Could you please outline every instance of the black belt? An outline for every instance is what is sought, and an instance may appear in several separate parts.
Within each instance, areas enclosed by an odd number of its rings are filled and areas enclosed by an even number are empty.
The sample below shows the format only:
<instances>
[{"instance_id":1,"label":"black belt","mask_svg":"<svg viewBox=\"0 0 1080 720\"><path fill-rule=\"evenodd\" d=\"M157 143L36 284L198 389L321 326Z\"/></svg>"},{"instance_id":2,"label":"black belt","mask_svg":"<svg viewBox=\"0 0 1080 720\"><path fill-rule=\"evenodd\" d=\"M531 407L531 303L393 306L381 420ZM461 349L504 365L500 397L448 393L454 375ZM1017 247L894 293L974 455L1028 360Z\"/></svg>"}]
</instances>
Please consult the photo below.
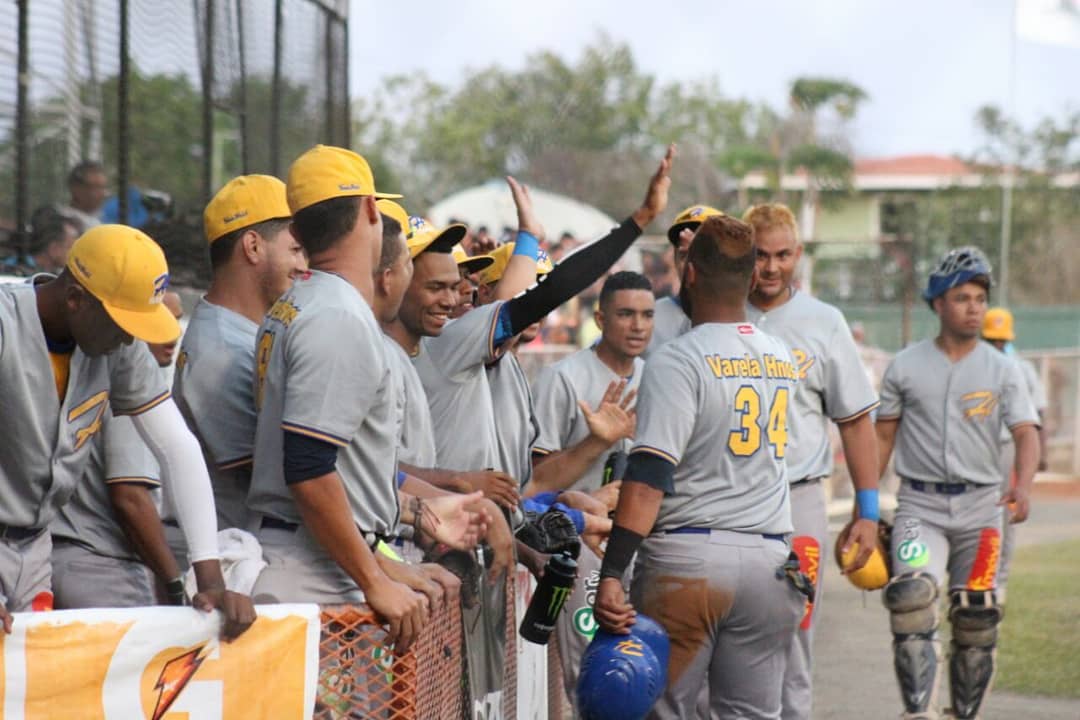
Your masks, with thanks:
<instances>
[{"instance_id":1,"label":"black belt","mask_svg":"<svg viewBox=\"0 0 1080 720\"><path fill-rule=\"evenodd\" d=\"M914 490L922 492L934 492L938 494L951 495L955 495L962 494L967 491L976 489L981 486L968 482L953 483L926 482L918 480L907 480L908 483Z\"/></svg>"},{"instance_id":2,"label":"black belt","mask_svg":"<svg viewBox=\"0 0 1080 720\"><path fill-rule=\"evenodd\" d=\"M263 515L260 524L260 529L276 529L294 532L299 528L299 524L286 521L274 517Z\"/></svg>"},{"instance_id":3,"label":"black belt","mask_svg":"<svg viewBox=\"0 0 1080 720\"><path fill-rule=\"evenodd\" d=\"M260 529L276 529L291 532L299 530L300 524L294 523L269 516L263 514L260 524ZM374 550L380 542L388 541L389 538L378 533L361 531L361 535L370 548Z\"/></svg>"},{"instance_id":4,"label":"black belt","mask_svg":"<svg viewBox=\"0 0 1080 720\"><path fill-rule=\"evenodd\" d=\"M5 525L0 525L0 540L9 540L22 541L34 538L44 532L45 528L33 528L17 527Z\"/></svg>"},{"instance_id":5,"label":"black belt","mask_svg":"<svg viewBox=\"0 0 1080 720\"><path fill-rule=\"evenodd\" d=\"M684 534L707 535L712 532L713 528L697 527L680 527L663 531L666 534ZM767 540L773 540L782 542L786 542L786 536L783 534L764 533L760 535Z\"/></svg>"},{"instance_id":6,"label":"black belt","mask_svg":"<svg viewBox=\"0 0 1080 720\"><path fill-rule=\"evenodd\" d=\"M818 476L816 477L807 477L794 481L789 484L790 488L817 483L822 480L822 476Z\"/></svg>"}]
</instances>

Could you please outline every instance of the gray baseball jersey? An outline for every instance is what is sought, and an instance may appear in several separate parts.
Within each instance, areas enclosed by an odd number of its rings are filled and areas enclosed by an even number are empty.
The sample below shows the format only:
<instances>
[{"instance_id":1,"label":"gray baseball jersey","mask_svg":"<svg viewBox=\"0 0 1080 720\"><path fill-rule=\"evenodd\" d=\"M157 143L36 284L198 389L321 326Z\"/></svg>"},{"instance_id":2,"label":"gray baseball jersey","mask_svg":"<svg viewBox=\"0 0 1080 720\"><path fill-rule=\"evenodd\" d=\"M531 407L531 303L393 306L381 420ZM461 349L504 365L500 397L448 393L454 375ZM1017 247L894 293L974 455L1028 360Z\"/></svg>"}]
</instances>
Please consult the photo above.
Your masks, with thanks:
<instances>
[{"instance_id":1,"label":"gray baseball jersey","mask_svg":"<svg viewBox=\"0 0 1080 720\"><path fill-rule=\"evenodd\" d=\"M645 362L640 358L634 358L632 374L627 378L620 377L599 358L592 347L574 353L560 361L541 370L533 384L533 397L540 434L533 448L534 453L547 454L572 447L588 437L590 433L585 417L578 405L582 400L591 408L598 407L610 382L627 379L627 391L638 389ZM569 489L590 491L601 487L607 452L592 464ZM619 450L628 451L632 443L625 439L615 444L608 452Z\"/></svg>"},{"instance_id":2,"label":"gray baseball jersey","mask_svg":"<svg viewBox=\"0 0 1080 720\"><path fill-rule=\"evenodd\" d=\"M427 396L435 440L438 467L452 470L503 469L495 428L495 416L488 376L484 369L486 364L498 358L500 353L493 344L501 303L492 303L473 310L447 324L440 336L423 338L417 355L412 360Z\"/></svg>"},{"instance_id":3,"label":"gray baseball jersey","mask_svg":"<svg viewBox=\"0 0 1080 720\"><path fill-rule=\"evenodd\" d=\"M336 467L342 480L356 525L363 531L390 535L398 521L399 511L396 486L397 444L395 399L382 334L369 305L354 287L337 275L313 270L308 277L296 280L292 288L276 302L263 321L257 337L254 393L258 409L253 476L248 506L254 511L292 523L302 521L285 481L283 463L283 430L323 440L339 448Z\"/></svg>"},{"instance_id":4,"label":"gray baseball jersey","mask_svg":"<svg viewBox=\"0 0 1080 720\"><path fill-rule=\"evenodd\" d=\"M137 554L120 526L110 500L108 486L115 483L138 483L154 489L161 487L159 467L152 453L140 436L130 417L115 417L107 411L104 419L102 432L95 435L83 479L79 482L70 501L60 509L49 528L55 538L63 538L83 545L97 554L111 558L138 559Z\"/></svg>"},{"instance_id":5,"label":"gray baseball jersey","mask_svg":"<svg viewBox=\"0 0 1080 720\"><path fill-rule=\"evenodd\" d=\"M829 433L830 420L839 423L855 419L877 407L877 395L867 377L847 323L839 310L803 292L795 291L786 303L766 313L749 304L746 315L760 329L780 339L788 346L799 373L799 383L793 394L789 415L789 442L785 456L790 481L829 476L833 467Z\"/></svg>"},{"instance_id":6,"label":"gray baseball jersey","mask_svg":"<svg viewBox=\"0 0 1080 720\"><path fill-rule=\"evenodd\" d=\"M1042 412L1046 410L1049 404L1046 392L1038 372L1033 362L1029 359L1018 356L1014 356L1022 372L1030 396L1034 407L1037 412Z\"/></svg>"},{"instance_id":7,"label":"gray baseball jersey","mask_svg":"<svg viewBox=\"0 0 1080 720\"><path fill-rule=\"evenodd\" d=\"M255 365L255 347L258 325L242 315L201 298L192 314L177 359L173 390L176 401L185 419L202 447L213 486L219 528L247 528L249 523L246 499L250 487L256 416L252 387Z\"/></svg>"},{"instance_id":8,"label":"gray baseball jersey","mask_svg":"<svg viewBox=\"0 0 1080 720\"><path fill-rule=\"evenodd\" d=\"M57 508L66 503L83 474L95 434L100 431L108 408L118 415L140 414L170 398L155 361L143 342L123 346L105 356L89 358L76 348L72 351L66 391L62 400L58 400L57 384L31 284L0 286L0 388L0 415L4 420L5 441L0 446L0 494L6 499L0 508L0 524L25 528L44 528L53 518Z\"/></svg>"},{"instance_id":9,"label":"gray baseball jersey","mask_svg":"<svg viewBox=\"0 0 1080 720\"><path fill-rule=\"evenodd\" d=\"M437 455L430 411L427 396L420 378L407 353L395 340L386 335L388 349L387 354L390 362L401 376L404 403L398 454L399 461L423 468L432 468L437 466Z\"/></svg>"},{"instance_id":10,"label":"gray baseball jersey","mask_svg":"<svg viewBox=\"0 0 1080 720\"><path fill-rule=\"evenodd\" d=\"M637 403L637 432L632 453L652 453L676 465L673 492L664 496L655 525L656 532L688 526L749 533L778 534L792 532L787 473L784 460L788 441L788 408L799 374L785 345L748 323L705 323L660 348L646 363Z\"/></svg>"},{"instance_id":11,"label":"gray baseball jersey","mask_svg":"<svg viewBox=\"0 0 1080 720\"><path fill-rule=\"evenodd\" d=\"M684 311L677 297L669 296L657 300L655 306L653 331L649 345L642 357L646 359L660 347L675 338L689 331L691 327L691 321Z\"/></svg>"},{"instance_id":12,"label":"gray baseball jersey","mask_svg":"<svg viewBox=\"0 0 1080 720\"><path fill-rule=\"evenodd\" d=\"M531 449L539 434L530 387L514 353L509 353L486 367L495 418L495 427L500 460L499 467L517 480L523 487L531 478L532 470Z\"/></svg>"},{"instance_id":13,"label":"gray baseball jersey","mask_svg":"<svg viewBox=\"0 0 1080 720\"><path fill-rule=\"evenodd\" d=\"M932 340L923 340L901 351L887 368L882 384L879 420L899 419L894 448L895 469L899 477L927 482L968 482L1000 485L1000 428L1002 424L1010 428L1039 422L1020 371L1014 361L988 344L980 341L971 352L957 362L951 362Z\"/></svg>"}]
</instances>

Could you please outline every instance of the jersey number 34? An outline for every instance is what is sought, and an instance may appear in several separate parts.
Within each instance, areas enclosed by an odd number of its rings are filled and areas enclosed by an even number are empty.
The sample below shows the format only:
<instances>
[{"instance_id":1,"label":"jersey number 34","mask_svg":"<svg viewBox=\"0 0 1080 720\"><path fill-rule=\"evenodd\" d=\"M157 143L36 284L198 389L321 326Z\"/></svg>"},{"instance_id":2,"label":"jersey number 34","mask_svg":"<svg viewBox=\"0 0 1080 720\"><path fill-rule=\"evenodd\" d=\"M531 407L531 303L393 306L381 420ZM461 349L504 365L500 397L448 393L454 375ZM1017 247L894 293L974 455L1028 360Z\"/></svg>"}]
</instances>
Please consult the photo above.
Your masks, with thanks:
<instances>
[{"instance_id":1,"label":"jersey number 34","mask_svg":"<svg viewBox=\"0 0 1080 720\"><path fill-rule=\"evenodd\" d=\"M738 427L729 433L728 446L733 454L740 457L747 457L753 455L761 448L763 429L761 423L764 401L761 394L755 387L743 385L735 395L734 409L738 417ZM768 409L766 421L764 425L764 434L777 459L784 458L788 440L787 415L789 388L781 387L776 389Z\"/></svg>"}]
</instances>

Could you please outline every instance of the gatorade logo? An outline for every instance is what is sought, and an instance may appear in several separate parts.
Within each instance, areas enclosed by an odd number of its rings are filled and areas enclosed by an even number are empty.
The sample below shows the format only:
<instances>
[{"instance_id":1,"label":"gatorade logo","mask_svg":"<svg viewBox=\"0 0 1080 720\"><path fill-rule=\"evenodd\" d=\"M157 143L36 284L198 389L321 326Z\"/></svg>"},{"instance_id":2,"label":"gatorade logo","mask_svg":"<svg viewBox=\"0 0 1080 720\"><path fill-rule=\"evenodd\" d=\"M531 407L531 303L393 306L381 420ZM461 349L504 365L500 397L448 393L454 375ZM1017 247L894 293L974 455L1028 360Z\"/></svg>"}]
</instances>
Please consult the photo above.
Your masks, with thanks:
<instances>
[{"instance_id":1,"label":"gatorade logo","mask_svg":"<svg viewBox=\"0 0 1080 720\"><path fill-rule=\"evenodd\" d=\"M566 587L554 587L548 608L548 616L553 618L561 612L562 608L569 596L572 588L568 586Z\"/></svg>"},{"instance_id":2,"label":"gatorade logo","mask_svg":"<svg viewBox=\"0 0 1080 720\"><path fill-rule=\"evenodd\" d=\"M573 619L573 626L576 632L587 639L591 640L594 636L598 627L594 617L592 608L588 607L579 608L574 614Z\"/></svg>"},{"instance_id":3,"label":"gatorade logo","mask_svg":"<svg viewBox=\"0 0 1080 720\"><path fill-rule=\"evenodd\" d=\"M928 564L929 560L929 549L925 544L917 540L908 540L900 544L897 550L897 556L900 561L912 567L920 568Z\"/></svg>"}]
</instances>

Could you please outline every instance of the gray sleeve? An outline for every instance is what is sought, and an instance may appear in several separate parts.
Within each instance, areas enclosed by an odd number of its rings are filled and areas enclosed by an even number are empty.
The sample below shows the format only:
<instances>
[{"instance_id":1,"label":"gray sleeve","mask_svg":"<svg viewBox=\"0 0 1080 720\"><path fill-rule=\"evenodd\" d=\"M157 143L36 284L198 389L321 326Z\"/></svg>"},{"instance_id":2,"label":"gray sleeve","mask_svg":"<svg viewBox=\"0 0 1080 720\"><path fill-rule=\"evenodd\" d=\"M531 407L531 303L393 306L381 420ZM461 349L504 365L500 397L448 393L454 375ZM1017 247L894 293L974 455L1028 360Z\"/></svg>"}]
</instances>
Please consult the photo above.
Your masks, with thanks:
<instances>
[{"instance_id":1,"label":"gray sleeve","mask_svg":"<svg viewBox=\"0 0 1080 720\"><path fill-rule=\"evenodd\" d=\"M694 428L702 391L699 387L698 378L689 362L671 350L669 346L664 346L650 357L646 363L636 403L637 419L635 441L631 453L643 452L651 454L678 465L690 441Z\"/></svg>"},{"instance_id":2,"label":"gray sleeve","mask_svg":"<svg viewBox=\"0 0 1080 720\"><path fill-rule=\"evenodd\" d=\"M1036 411L1041 412L1045 411L1049 405L1046 391L1037 370L1035 366L1030 360L1021 359L1021 367L1024 372L1026 384L1034 406Z\"/></svg>"},{"instance_id":3,"label":"gray sleeve","mask_svg":"<svg viewBox=\"0 0 1080 720\"><path fill-rule=\"evenodd\" d=\"M109 354L110 388L110 404L115 415L135 415L143 413L169 398L170 392L164 376L145 343L137 341L130 345L121 347Z\"/></svg>"},{"instance_id":4,"label":"gray sleeve","mask_svg":"<svg viewBox=\"0 0 1080 720\"><path fill-rule=\"evenodd\" d=\"M475 309L448 324L439 336L429 339L426 346L434 366L440 369L445 376L451 378L465 370L492 362L500 356L501 352L494 344L500 309L504 303L496 302Z\"/></svg>"},{"instance_id":5,"label":"gray sleeve","mask_svg":"<svg viewBox=\"0 0 1080 720\"><path fill-rule=\"evenodd\" d=\"M567 377L550 366L541 370L532 386L534 413L539 426L539 434L533 446L533 453L548 454L566 449L570 431L577 410L576 399Z\"/></svg>"},{"instance_id":6,"label":"gray sleeve","mask_svg":"<svg viewBox=\"0 0 1080 720\"><path fill-rule=\"evenodd\" d=\"M1039 419L1027 389L1025 379L1018 363L1007 362L1001 390L1002 420L1006 426L1011 429L1026 424L1039 424Z\"/></svg>"},{"instance_id":7,"label":"gray sleeve","mask_svg":"<svg viewBox=\"0 0 1080 720\"><path fill-rule=\"evenodd\" d=\"M282 418L282 429L310 436L340 446L345 446L352 439L376 400L380 386L386 381L386 363L383 342L362 319L344 309L326 308L317 313L297 319L289 329L285 340L284 359L288 381L285 387Z\"/></svg>"},{"instance_id":8,"label":"gray sleeve","mask_svg":"<svg viewBox=\"0 0 1080 720\"><path fill-rule=\"evenodd\" d=\"M824 371L825 413L837 423L853 420L874 409L878 403L878 399L867 375L848 325L838 312Z\"/></svg>"},{"instance_id":9,"label":"gray sleeve","mask_svg":"<svg viewBox=\"0 0 1080 720\"><path fill-rule=\"evenodd\" d=\"M880 395L880 403L878 411L878 419L891 420L900 418L902 414L903 401L902 368L900 368L896 357L887 368L882 379Z\"/></svg>"},{"instance_id":10,"label":"gray sleeve","mask_svg":"<svg viewBox=\"0 0 1080 720\"><path fill-rule=\"evenodd\" d=\"M111 417L106 423L104 438L105 460L105 483L126 482L138 482L156 486L160 485L160 470L152 452L139 435L131 418L126 416Z\"/></svg>"}]
</instances>

